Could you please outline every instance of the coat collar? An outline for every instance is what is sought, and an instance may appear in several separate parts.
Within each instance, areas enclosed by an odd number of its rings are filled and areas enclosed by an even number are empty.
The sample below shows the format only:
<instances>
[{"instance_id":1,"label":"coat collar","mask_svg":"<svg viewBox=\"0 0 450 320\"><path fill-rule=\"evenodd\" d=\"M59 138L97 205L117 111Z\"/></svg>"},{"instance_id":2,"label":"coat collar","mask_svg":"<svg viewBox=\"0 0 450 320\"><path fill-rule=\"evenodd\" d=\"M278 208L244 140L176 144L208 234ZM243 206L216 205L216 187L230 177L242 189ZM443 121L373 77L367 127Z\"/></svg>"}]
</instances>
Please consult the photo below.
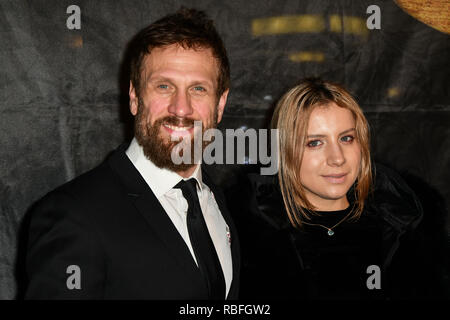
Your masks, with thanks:
<instances>
[{"instance_id":1,"label":"coat collar","mask_svg":"<svg viewBox=\"0 0 450 320\"><path fill-rule=\"evenodd\" d=\"M367 207L368 211L376 212L383 220L398 232L402 234L408 230L415 229L422 219L423 215L423 209L418 198L414 192L399 175L393 170L380 164L376 164L375 169L375 181L373 191L367 201Z\"/></svg>"},{"instance_id":2,"label":"coat collar","mask_svg":"<svg viewBox=\"0 0 450 320\"><path fill-rule=\"evenodd\" d=\"M423 211L420 203L416 195L396 172L380 164L376 164L376 171L373 189L365 204L364 214L375 215L384 220L390 227L394 229L401 234L409 229L414 229L422 219ZM249 174L249 178L253 195L256 199L256 203L259 210L258 214L271 225L278 229L288 228L289 224L286 215L277 176L263 176L256 174ZM354 201L354 192L352 187L347 194L351 203Z\"/></svg>"},{"instance_id":3,"label":"coat collar","mask_svg":"<svg viewBox=\"0 0 450 320\"><path fill-rule=\"evenodd\" d=\"M380 164L376 164L376 169L373 190L366 201L364 209L363 215L369 215L382 222L383 241L385 249L383 256L383 267L390 265L392 259L398 248L401 236L407 232L415 229L423 218L423 209L416 195L396 172ZM262 176L250 173L249 178L252 188L252 195L255 199L256 207L251 211L255 211L259 218L265 221L272 226L274 232L288 229L292 229L288 221L281 194L276 176ZM353 188L348 191L349 200L352 202Z\"/></svg>"}]
</instances>

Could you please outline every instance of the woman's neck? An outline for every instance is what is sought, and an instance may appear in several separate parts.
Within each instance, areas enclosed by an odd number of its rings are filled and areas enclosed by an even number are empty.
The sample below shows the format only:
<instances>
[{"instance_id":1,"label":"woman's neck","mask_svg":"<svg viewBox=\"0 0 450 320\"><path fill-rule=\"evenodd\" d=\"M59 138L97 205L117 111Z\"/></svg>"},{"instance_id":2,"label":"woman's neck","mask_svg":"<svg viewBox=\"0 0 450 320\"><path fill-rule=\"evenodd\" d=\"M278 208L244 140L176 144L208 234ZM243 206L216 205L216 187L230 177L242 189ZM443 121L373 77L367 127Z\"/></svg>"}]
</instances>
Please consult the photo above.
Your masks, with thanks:
<instances>
[{"instance_id":1,"label":"woman's neck","mask_svg":"<svg viewBox=\"0 0 450 320\"><path fill-rule=\"evenodd\" d=\"M316 211L326 212L327 211L338 211L347 209L349 207L349 203L347 198L346 197L341 199L335 200L327 200L316 202L317 203L312 202L313 206L314 206Z\"/></svg>"}]
</instances>

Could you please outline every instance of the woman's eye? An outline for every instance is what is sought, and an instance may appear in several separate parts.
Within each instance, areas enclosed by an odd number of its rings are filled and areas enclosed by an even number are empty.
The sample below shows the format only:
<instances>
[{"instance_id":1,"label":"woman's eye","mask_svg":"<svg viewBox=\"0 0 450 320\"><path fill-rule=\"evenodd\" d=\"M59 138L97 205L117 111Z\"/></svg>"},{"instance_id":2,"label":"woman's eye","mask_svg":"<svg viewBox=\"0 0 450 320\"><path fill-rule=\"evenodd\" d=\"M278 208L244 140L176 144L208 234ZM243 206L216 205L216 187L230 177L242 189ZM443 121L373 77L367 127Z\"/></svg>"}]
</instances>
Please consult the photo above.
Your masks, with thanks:
<instances>
[{"instance_id":1,"label":"woman's eye","mask_svg":"<svg viewBox=\"0 0 450 320\"><path fill-rule=\"evenodd\" d=\"M350 135L346 136L345 136L341 138L341 141L346 142L352 142L354 139L354 137Z\"/></svg>"},{"instance_id":2,"label":"woman's eye","mask_svg":"<svg viewBox=\"0 0 450 320\"><path fill-rule=\"evenodd\" d=\"M319 140L312 140L314 141L309 141L307 144L308 147L316 147L321 145L323 143Z\"/></svg>"}]
</instances>

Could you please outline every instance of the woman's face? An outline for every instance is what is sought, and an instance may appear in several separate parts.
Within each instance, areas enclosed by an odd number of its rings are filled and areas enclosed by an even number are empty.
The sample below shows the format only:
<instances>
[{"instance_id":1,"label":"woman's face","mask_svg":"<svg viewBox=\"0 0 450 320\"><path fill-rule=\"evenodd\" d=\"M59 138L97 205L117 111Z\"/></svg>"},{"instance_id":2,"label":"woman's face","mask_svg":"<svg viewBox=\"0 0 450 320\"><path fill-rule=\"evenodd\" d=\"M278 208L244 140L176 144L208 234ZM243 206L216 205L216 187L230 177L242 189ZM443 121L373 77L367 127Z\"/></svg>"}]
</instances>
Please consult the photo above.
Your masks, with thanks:
<instances>
[{"instance_id":1,"label":"woman's face","mask_svg":"<svg viewBox=\"0 0 450 320\"><path fill-rule=\"evenodd\" d=\"M354 117L350 110L342 108L334 103L330 103L326 105L316 107L312 112L308 123L307 136L302 163L300 169L300 176L301 182L306 192L306 197L318 211L326 211L341 210L347 208L349 204L346 196L347 192L355 181L359 173L361 160L361 152L360 145L356 138L355 121Z\"/></svg>"}]
</instances>

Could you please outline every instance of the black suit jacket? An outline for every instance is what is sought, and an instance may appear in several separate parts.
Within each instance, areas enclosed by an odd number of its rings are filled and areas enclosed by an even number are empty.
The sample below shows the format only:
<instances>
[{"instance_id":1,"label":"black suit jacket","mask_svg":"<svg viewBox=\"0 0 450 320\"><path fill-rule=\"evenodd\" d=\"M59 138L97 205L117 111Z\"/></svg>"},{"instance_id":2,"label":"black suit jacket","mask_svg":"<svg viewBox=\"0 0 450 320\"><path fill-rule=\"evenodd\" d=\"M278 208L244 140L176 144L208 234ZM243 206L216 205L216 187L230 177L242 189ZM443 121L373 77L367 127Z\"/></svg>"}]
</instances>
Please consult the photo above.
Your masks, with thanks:
<instances>
[{"instance_id":1,"label":"black suit jacket","mask_svg":"<svg viewBox=\"0 0 450 320\"><path fill-rule=\"evenodd\" d=\"M196 265L187 246L147 184L125 154L125 146L121 146L98 167L78 177L45 196L36 206L31 215L26 262L27 275L29 279L25 294L26 299L208 299L207 290ZM222 214L230 229L233 272L233 280L227 299L236 299L238 294L240 259L237 233L225 204L223 196L203 170L203 179L213 192ZM79 266L81 289L68 289L67 281L74 273L67 270L70 265Z\"/></svg>"}]
</instances>

